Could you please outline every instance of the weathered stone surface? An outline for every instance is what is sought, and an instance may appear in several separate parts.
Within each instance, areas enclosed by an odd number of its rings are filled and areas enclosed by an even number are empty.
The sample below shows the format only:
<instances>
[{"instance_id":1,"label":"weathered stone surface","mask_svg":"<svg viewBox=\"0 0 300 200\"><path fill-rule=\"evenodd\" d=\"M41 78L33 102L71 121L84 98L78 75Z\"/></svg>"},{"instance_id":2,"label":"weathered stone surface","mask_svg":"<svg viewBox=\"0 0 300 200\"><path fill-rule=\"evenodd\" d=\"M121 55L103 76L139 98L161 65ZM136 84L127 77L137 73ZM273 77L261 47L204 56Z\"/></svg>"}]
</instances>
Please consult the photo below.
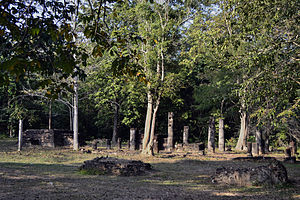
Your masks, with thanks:
<instances>
[{"instance_id":1,"label":"weathered stone surface","mask_svg":"<svg viewBox=\"0 0 300 200\"><path fill-rule=\"evenodd\" d=\"M54 129L27 129L23 134L23 145L28 146L36 145L40 145L44 147L69 146L73 145L72 144L72 139L73 135L72 131L68 130Z\"/></svg>"},{"instance_id":2,"label":"weathered stone surface","mask_svg":"<svg viewBox=\"0 0 300 200\"><path fill-rule=\"evenodd\" d=\"M81 166L80 166L79 170L84 170L93 172L96 174L109 174L125 176L129 176L140 175L146 172L147 171L151 170L151 165L147 163L144 163L141 161L130 160L120 159L109 157L98 157L94 159L83 162L85 163Z\"/></svg>"},{"instance_id":3,"label":"weathered stone surface","mask_svg":"<svg viewBox=\"0 0 300 200\"><path fill-rule=\"evenodd\" d=\"M251 185L262 185L281 184L286 183L288 180L286 168L278 161L276 160L271 162L267 165L254 168L244 168L240 169L226 168L219 168L216 170L216 174L212 177L212 182L217 183L229 184L236 185L244 186Z\"/></svg>"}]
</instances>

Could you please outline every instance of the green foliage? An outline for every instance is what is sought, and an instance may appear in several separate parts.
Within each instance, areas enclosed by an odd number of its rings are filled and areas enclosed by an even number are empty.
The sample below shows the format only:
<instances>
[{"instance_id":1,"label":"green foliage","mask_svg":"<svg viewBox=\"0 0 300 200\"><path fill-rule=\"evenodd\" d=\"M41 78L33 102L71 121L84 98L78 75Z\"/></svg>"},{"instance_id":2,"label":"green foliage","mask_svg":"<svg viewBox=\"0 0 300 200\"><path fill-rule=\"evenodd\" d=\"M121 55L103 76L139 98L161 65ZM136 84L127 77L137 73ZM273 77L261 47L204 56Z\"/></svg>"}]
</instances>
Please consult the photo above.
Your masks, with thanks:
<instances>
[{"instance_id":1,"label":"green foliage","mask_svg":"<svg viewBox=\"0 0 300 200\"><path fill-rule=\"evenodd\" d=\"M237 142L237 138L233 137L229 139L226 139L226 145L227 147L231 147L232 148L236 146Z\"/></svg>"},{"instance_id":2,"label":"green foliage","mask_svg":"<svg viewBox=\"0 0 300 200\"><path fill-rule=\"evenodd\" d=\"M59 74L60 79L67 78L76 71L76 74L82 74L80 69L74 70L79 62L85 63L86 55L82 53L73 40L76 36L70 24L72 16L75 12L75 5L65 1L64 3L50 0L44 1L34 0L36 1L11 1L5 0L0 2L0 62L1 73L0 78L0 85L8 85L12 79L17 82L26 80L31 73L38 73L47 76L54 74ZM74 58L75 54L77 59Z\"/></svg>"}]
</instances>

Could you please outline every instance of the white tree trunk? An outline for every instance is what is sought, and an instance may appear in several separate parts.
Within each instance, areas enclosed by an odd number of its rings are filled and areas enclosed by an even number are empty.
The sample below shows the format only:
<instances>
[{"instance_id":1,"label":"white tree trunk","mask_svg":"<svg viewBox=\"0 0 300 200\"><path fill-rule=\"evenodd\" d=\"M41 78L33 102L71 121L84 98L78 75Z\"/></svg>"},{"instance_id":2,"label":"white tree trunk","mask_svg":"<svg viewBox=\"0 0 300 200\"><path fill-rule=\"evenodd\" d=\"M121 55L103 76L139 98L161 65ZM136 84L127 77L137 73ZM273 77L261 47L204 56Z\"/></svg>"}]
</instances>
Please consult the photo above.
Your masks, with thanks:
<instances>
[{"instance_id":1,"label":"white tree trunk","mask_svg":"<svg viewBox=\"0 0 300 200\"><path fill-rule=\"evenodd\" d=\"M148 96L148 101L146 117L145 124L144 135L142 149L142 153L147 154L147 148L150 138L151 124L152 118L152 114L153 102L152 97L150 91L148 91L147 98Z\"/></svg>"},{"instance_id":2,"label":"white tree trunk","mask_svg":"<svg viewBox=\"0 0 300 200\"><path fill-rule=\"evenodd\" d=\"M223 152L224 150L225 152L225 146L224 131L224 119L221 117L219 120L219 151Z\"/></svg>"},{"instance_id":3,"label":"white tree trunk","mask_svg":"<svg viewBox=\"0 0 300 200\"><path fill-rule=\"evenodd\" d=\"M114 115L114 120L113 129L112 142L114 146L117 142L118 134L118 119L119 111L119 107L116 103L114 106L115 106Z\"/></svg>"},{"instance_id":4,"label":"white tree trunk","mask_svg":"<svg viewBox=\"0 0 300 200\"><path fill-rule=\"evenodd\" d=\"M235 148L237 150L247 150L247 148L246 143L248 134L249 126L249 118L246 112L244 111L241 112L241 118L240 116L241 121L241 125L240 129L239 138L237 144Z\"/></svg>"},{"instance_id":5,"label":"white tree trunk","mask_svg":"<svg viewBox=\"0 0 300 200\"><path fill-rule=\"evenodd\" d=\"M73 107L69 107L69 114L70 126L70 130L73 131Z\"/></svg>"},{"instance_id":6,"label":"white tree trunk","mask_svg":"<svg viewBox=\"0 0 300 200\"><path fill-rule=\"evenodd\" d=\"M23 140L22 142L23 136L23 120L20 119L19 122L19 128L18 143L18 151L21 151L22 149L22 144Z\"/></svg>"},{"instance_id":7,"label":"white tree trunk","mask_svg":"<svg viewBox=\"0 0 300 200\"><path fill-rule=\"evenodd\" d=\"M78 150L79 150L78 133L78 88L77 77L75 77L74 82L74 108L73 125L73 149L77 151Z\"/></svg>"},{"instance_id":8,"label":"white tree trunk","mask_svg":"<svg viewBox=\"0 0 300 200\"><path fill-rule=\"evenodd\" d=\"M155 107L153 104L153 99L152 95L149 90L148 95L148 103L146 119L145 124L144 138L143 139L142 152L143 154L154 155L153 150L154 141L155 127L156 117L160 101L160 99L159 97L157 101L156 99Z\"/></svg>"},{"instance_id":9,"label":"white tree trunk","mask_svg":"<svg viewBox=\"0 0 300 200\"><path fill-rule=\"evenodd\" d=\"M214 154L215 150L215 121L214 117L210 117L209 125L208 134L208 152L213 152Z\"/></svg>"}]
</instances>

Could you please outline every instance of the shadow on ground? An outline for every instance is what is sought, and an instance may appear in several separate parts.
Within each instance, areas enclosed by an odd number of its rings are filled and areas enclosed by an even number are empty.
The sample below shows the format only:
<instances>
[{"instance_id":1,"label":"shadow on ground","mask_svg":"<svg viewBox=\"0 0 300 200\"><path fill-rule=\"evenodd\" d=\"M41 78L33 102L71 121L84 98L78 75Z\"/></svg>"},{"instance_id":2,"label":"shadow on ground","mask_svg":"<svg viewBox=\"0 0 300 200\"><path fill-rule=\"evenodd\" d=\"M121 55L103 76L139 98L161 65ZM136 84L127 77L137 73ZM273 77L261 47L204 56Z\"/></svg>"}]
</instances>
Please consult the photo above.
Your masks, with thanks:
<instances>
[{"instance_id":1,"label":"shadow on ground","mask_svg":"<svg viewBox=\"0 0 300 200\"><path fill-rule=\"evenodd\" d=\"M284 187L242 187L218 185L211 183L210 176L214 173L215 169L222 166L227 167L247 167L261 165L261 163L255 163L235 161L206 161L187 159L172 162L168 161L164 162L153 163L154 172L141 176L129 177L107 176L109 175L100 176L82 175L77 172L78 166L55 164L42 164L14 163L4 162L0 163L0 199L6 200L13 199L115 199L217 199L295 199L300 196L300 188L295 185ZM299 177L299 166L293 167L292 180L297 181L293 176Z\"/></svg>"}]
</instances>

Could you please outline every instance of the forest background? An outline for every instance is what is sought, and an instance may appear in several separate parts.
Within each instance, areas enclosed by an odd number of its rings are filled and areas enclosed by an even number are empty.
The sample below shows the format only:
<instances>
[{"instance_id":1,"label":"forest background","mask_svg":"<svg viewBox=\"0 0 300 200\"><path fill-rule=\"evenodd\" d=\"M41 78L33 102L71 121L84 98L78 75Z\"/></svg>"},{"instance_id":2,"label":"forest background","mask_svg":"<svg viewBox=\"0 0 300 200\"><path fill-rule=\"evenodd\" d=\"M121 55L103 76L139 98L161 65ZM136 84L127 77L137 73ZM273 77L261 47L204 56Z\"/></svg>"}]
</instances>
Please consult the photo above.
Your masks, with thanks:
<instances>
[{"instance_id":1,"label":"forest background","mask_svg":"<svg viewBox=\"0 0 300 200\"><path fill-rule=\"evenodd\" d=\"M0 124L0 133L9 136L17 136L19 119L24 121L24 129L40 128L73 129L82 141L96 138L129 139L129 128L141 129L145 135L143 151L148 154L153 144L153 135L167 136L168 112L174 112L174 140L180 142L182 138L183 126L190 126L190 142L207 142L209 120L213 117L217 131L223 127L228 144L240 150L244 149L246 140L255 140L256 133L260 132L268 145L275 147L284 146L292 139L300 141L299 120L299 16L299 2L294 0L290 1L258 0L196 1L184 0L149 1L143 0L134 1L118 0L57 1L47 0L18 1L2 0L0 4Z\"/></svg>"}]
</instances>

